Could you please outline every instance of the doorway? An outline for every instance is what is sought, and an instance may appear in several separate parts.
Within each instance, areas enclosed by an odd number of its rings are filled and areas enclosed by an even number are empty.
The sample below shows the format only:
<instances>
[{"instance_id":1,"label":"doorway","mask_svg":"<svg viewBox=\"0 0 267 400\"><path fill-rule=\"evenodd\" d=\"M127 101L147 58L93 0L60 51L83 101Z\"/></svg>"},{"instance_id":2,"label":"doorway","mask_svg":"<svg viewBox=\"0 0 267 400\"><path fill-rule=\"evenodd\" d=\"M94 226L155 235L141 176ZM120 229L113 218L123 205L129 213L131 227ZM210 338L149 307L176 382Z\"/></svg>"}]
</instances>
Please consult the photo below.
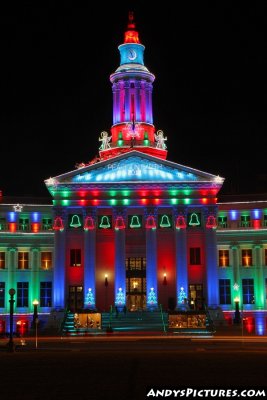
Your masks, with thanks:
<instances>
[{"instance_id":1,"label":"doorway","mask_svg":"<svg viewBox=\"0 0 267 400\"><path fill-rule=\"evenodd\" d=\"M203 284L190 284L189 287L189 305L191 309L198 310L202 310L204 307L203 288Z\"/></svg>"},{"instance_id":2,"label":"doorway","mask_svg":"<svg viewBox=\"0 0 267 400\"><path fill-rule=\"evenodd\" d=\"M77 312L83 309L83 287L81 286L69 286L69 310L72 312Z\"/></svg>"},{"instance_id":3,"label":"doorway","mask_svg":"<svg viewBox=\"0 0 267 400\"><path fill-rule=\"evenodd\" d=\"M126 259L126 283L127 305L127 309L130 311L135 311L142 310L146 308L146 257L131 257Z\"/></svg>"}]
</instances>

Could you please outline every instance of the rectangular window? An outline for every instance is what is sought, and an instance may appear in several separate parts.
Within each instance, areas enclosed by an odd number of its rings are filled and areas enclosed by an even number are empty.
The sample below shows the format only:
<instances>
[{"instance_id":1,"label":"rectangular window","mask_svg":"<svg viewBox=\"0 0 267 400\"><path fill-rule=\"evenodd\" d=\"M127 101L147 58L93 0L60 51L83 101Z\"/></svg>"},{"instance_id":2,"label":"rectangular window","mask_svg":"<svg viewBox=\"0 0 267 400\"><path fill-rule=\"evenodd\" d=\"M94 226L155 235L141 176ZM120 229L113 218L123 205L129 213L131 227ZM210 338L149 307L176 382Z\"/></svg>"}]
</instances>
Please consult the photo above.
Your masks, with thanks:
<instances>
[{"instance_id":1,"label":"rectangular window","mask_svg":"<svg viewBox=\"0 0 267 400\"><path fill-rule=\"evenodd\" d=\"M72 267L81 266L81 249L71 249L70 252L70 266Z\"/></svg>"},{"instance_id":2,"label":"rectangular window","mask_svg":"<svg viewBox=\"0 0 267 400\"><path fill-rule=\"evenodd\" d=\"M29 252L18 252L18 269L22 270L29 269Z\"/></svg>"},{"instance_id":3,"label":"rectangular window","mask_svg":"<svg viewBox=\"0 0 267 400\"><path fill-rule=\"evenodd\" d=\"M247 267L253 266L252 265L252 249L243 249L242 252L242 266Z\"/></svg>"},{"instance_id":4,"label":"rectangular window","mask_svg":"<svg viewBox=\"0 0 267 400\"><path fill-rule=\"evenodd\" d=\"M52 252L41 252L41 268L44 270L48 270L52 268Z\"/></svg>"},{"instance_id":5,"label":"rectangular window","mask_svg":"<svg viewBox=\"0 0 267 400\"><path fill-rule=\"evenodd\" d=\"M242 279L243 298L243 304L254 304L254 279Z\"/></svg>"},{"instance_id":6,"label":"rectangular window","mask_svg":"<svg viewBox=\"0 0 267 400\"><path fill-rule=\"evenodd\" d=\"M0 231L3 231L7 229L6 219L4 218L0 218Z\"/></svg>"},{"instance_id":7,"label":"rectangular window","mask_svg":"<svg viewBox=\"0 0 267 400\"><path fill-rule=\"evenodd\" d=\"M250 217L249 215L244 215L242 216L241 217L241 227L249 227L251 226Z\"/></svg>"},{"instance_id":8,"label":"rectangular window","mask_svg":"<svg viewBox=\"0 0 267 400\"><path fill-rule=\"evenodd\" d=\"M229 265L229 250L219 250L219 267L228 267Z\"/></svg>"},{"instance_id":9,"label":"rectangular window","mask_svg":"<svg viewBox=\"0 0 267 400\"><path fill-rule=\"evenodd\" d=\"M198 246L198 248L190 248L190 265L200 265L201 263L201 250Z\"/></svg>"},{"instance_id":10,"label":"rectangular window","mask_svg":"<svg viewBox=\"0 0 267 400\"><path fill-rule=\"evenodd\" d=\"M5 269L5 252L0 252L0 269Z\"/></svg>"},{"instance_id":11,"label":"rectangular window","mask_svg":"<svg viewBox=\"0 0 267 400\"><path fill-rule=\"evenodd\" d=\"M48 231L52 229L53 225L52 227L52 218L43 218L42 221L42 228L44 231Z\"/></svg>"},{"instance_id":12,"label":"rectangular window","mask_svg":"<svg viewBox=\"0 0 267 400\"><path fill-rule=\"evenodd\" d=\"M231 304L231 286L230 279L219 279L219 294L220 304Z\"/></svg>"},{"instance_id":13,"label":"rectangular window","mask_svg":"<svg viewBox=\"0 0 267 400\"><path fill-rule=\"evenodd\" d=\"M27 218L19 218L19 230L21 230L25 231L29 230L29 219Z\"/></svg>"},{"instance_id":14,"label":"rectangular window","mask_svg":"<svg viewBox=\"0 0 267 400\"><path fill-rule=\"evenodd\" d=\"M18 282L17 285L17 307L28 307L29 286L29 283L27 282Z\"/></svg>"},{"instance_id":15,"label":"rectangular window","mask_svg":"<svg viewBox=\"0 0 267 400\"><path fill-rule=\"evenodd\" d=\"M129 257L131 258L126 258L126 270L145 270L146 268L146 258L142 257Z\"/></svg>"},{"instance_id":16,"label":"rectangular window","mask_svg":"<svg viewBox=\"0 0 267 400\"><path fill-rule=\"evenodd\" d=\"M227 228L227 216L219 216L218 219L218 227L223 228Z\"/></svg>"},{"instance_id":17,"label":"rectangular window","mask_svg":"<svg viewBox=\"0 0 267 400\"><path fill-rule=\"evenodd\" d=\"M4 308L5 306L5 282L0 282L0 308Z\"/></svg>"},{"instance_id":18,"label":"rectangular window","mask_svg":"<svg viewBox=\"0 0 267 400\"><path fill-rule=\"evenodd\" d=\"M40 282L40 307L51 307L52 305L52 282Z\"/></svg>"},{"instance_id":19,"label":"rectangular window","mask_svg":"<svg viewBox=\"0 0 267 400\"><path fill-rule=\"evenodd\" d=\"M52 219L50 218L43 218L42 221L42 229L45 230L52 230Z\"/></svg>"}]
</instances>

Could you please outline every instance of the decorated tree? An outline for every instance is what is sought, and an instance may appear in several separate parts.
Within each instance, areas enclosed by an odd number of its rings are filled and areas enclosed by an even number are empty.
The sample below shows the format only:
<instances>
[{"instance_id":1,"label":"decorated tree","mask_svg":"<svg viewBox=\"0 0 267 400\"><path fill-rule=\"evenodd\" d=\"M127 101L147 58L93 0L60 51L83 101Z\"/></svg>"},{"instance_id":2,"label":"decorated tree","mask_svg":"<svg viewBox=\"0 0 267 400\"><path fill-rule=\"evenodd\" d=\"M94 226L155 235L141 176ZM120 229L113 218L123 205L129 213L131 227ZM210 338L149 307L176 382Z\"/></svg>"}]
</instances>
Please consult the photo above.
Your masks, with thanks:
<instances>
[{"instance_id":1,"label":"decorated tree","mask_svg":"<svg viewBox=\"0 0 267 400\"><path fill-rule=\"evenodd\" d=\"M151 288L149 293L148 296L148 304L149 306L153 306L157 305L157 301L156 294L154 290L154 288Z\"/></svg>"},{"instance_id":2,"label":"decorated tree","mask_svg":"<svg viewBox=\"0 0 267 400\"><path fill-rule=\"evenodd\" d=\"M94 295L91 288L89 288L87 293L86 296L85 302L87 307L88 306L92 308L96 307L95 306L95 300Z\"/></svg>"},{"instance_id":3,"label":"decorated tree","mask_svg":"<svg viewBox=\"0 0 267 400\"><path fill-rule=\"evenodd\" d=\"M117 293L116 296L115 302L116 306L124 306L125 304L125 298L122 288L119 288Z\"/></svg>"},{"instance_id":4,"label":"decorated tree","mask_svg":"<svg viewBox=\"0 0 267 400\"><path fill-rule=\"evenodd\" d=\"M186 296L186 294L183 287L181 287L178 297L178 304L185 304Z\"/></svg>"}]
</instances>

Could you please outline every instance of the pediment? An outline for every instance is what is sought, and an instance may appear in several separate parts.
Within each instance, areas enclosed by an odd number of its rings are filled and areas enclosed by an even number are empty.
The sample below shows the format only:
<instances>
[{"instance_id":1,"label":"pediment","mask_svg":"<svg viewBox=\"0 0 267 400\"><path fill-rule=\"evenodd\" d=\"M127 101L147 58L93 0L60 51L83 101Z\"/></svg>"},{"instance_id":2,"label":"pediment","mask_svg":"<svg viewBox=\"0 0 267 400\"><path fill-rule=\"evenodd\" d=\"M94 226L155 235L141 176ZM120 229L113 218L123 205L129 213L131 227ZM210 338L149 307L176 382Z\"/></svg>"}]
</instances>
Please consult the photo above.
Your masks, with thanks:
<instances>
[{"instance_id":1,"label":"pediment","mask_svg":"<svg viewBox=\"0 0 267 400\"><path fill-rule=\"evenodd\" d=\"M163 183L204 182L223 183L223 178L169 161L164 160L136 151L103 161L98 162L55 177L44 181L48 187L56 184L77 184L81 185L86 184L125 183L154 183L158 182Z\"/></svg>"}]
</instances>

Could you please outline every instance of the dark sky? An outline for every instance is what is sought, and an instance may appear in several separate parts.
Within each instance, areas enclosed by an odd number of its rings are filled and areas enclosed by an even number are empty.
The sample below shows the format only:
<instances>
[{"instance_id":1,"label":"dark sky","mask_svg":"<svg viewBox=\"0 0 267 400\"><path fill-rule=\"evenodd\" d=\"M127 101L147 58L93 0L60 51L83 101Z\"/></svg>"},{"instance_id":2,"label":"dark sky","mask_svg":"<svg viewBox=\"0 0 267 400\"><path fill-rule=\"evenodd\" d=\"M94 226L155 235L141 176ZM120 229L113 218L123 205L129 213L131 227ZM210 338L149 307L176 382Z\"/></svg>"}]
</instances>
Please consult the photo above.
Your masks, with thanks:
<instances>
[{"instance_id":1,"label":"dark sky","mask_svg":"<svg viewBox=\"0 0 267 400\"><path fill-rule=\"evenodd\" d=\"M267 192L266 110L264 103L266 92L266 54L264 10L258 5L231 7L220 2L208 7L206 1L197 6L191 2L177 2L178 10L173 9L173 2L161 2L161 6L155 6L153 1L121 3L113 2L107 7L102 4L75 9L69 1L60 10L53 7L35 8L27 3L19 10L14 9L1 15L1 91L2 105L0 111L1 147L1 164L0 187L5 195L48 195L43 179L73 170L76 162L89 162L98 152L98 138L102 130L109 130L112 124L112 94L109 76L119 66L119 53L116 47L122 43L129 10L133 10L141 41L145 46L145 64L156 76L153 96L154 122L157 129L162 129L168 138L169 160L227 178L221 193L246 193Z\"/></svg>"}]
</instances>

